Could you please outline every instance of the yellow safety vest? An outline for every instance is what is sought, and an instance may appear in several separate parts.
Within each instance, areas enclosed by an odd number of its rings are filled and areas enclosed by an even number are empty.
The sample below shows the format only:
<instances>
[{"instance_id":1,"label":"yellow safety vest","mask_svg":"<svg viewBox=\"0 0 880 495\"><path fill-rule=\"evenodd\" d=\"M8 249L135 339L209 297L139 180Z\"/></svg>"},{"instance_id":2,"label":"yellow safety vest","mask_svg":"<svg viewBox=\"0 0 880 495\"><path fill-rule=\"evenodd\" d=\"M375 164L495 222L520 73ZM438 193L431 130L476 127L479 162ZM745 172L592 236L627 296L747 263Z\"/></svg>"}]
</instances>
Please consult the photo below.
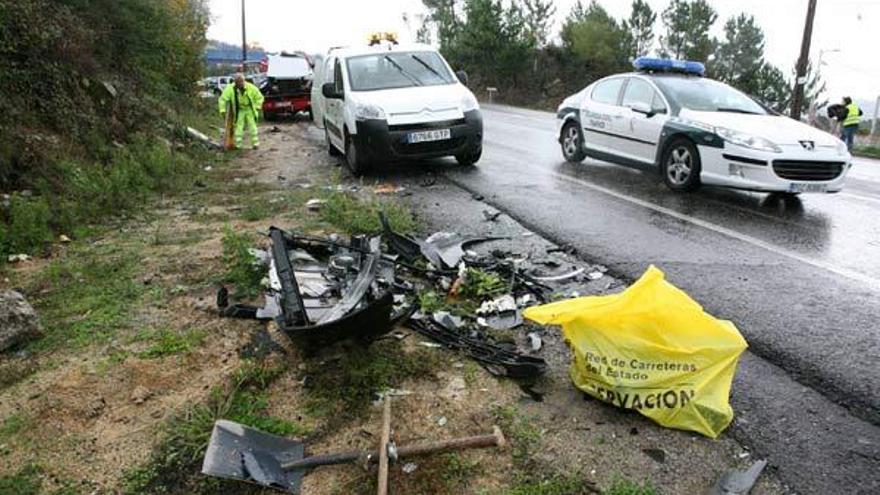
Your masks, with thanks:
<instances>
[{"instance_id":1,"label":"yellow safety vest","mask_svg":"<svg viewBox=\"0 0 880 495\"><path fill-rule=\"evenodd\" d=\"M860 109L854 102L846 106L847 111L847 115L843 122L843 126L859 125L860 121Z\"/></svg>"}]
</instances>

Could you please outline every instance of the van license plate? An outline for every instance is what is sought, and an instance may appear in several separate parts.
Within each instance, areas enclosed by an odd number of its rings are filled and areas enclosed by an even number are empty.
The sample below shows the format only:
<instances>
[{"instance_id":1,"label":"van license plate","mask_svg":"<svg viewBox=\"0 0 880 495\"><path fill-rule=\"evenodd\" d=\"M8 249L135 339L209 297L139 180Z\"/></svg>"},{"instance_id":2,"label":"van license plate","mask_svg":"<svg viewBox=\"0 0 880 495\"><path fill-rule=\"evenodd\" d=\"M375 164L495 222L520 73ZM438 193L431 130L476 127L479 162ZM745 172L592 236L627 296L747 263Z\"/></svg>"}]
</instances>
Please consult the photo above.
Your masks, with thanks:
<instances>
[{"instance_id":1,"label":"van license plate","mask_svg":"<svg viewBox=\"0 0 880 495\"><path fill-rule=\"evenodd\" d=\"M827 191L827 184L805 183L792 183L789 187L789 192L796 193L813 192L817 192L822 193Z\"/></svg>"},{"instance_id":2,"label":"van license plate","mask_svg":"<svg viewBox=\"0 0 880 495\"><path fill-rule=\"evenodd\" d=\"M409 133L407 137L407 142L411 144L424 142L428 142L444 140L452 138L450 129L440 129L436 130Z\"/></svg>"}]
</instances>

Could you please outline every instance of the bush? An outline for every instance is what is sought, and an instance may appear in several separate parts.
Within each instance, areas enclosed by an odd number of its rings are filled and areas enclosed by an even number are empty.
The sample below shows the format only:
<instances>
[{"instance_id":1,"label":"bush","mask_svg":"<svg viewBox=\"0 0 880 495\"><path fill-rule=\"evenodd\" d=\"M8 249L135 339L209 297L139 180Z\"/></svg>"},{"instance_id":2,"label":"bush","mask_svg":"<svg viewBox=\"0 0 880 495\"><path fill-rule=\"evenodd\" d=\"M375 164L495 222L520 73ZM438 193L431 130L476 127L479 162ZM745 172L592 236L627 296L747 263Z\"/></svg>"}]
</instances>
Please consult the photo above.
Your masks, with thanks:
<instances>
[{"instance_id":1,"label":"bush","mask_svg":"<svg viewBox=\"0 0 880 495\"><path fill-rule=\"evenodd\" d=\"M10 203L9 214L9 225L7 233L0 233L0 241L4 241L6 248L0 250L12 253L33 253L42 248L44 244L52 240L52 233L50 229L51 213L48 203L42 198L30 198L19 195L13 195Z\"/></svg>"}]
</instances>

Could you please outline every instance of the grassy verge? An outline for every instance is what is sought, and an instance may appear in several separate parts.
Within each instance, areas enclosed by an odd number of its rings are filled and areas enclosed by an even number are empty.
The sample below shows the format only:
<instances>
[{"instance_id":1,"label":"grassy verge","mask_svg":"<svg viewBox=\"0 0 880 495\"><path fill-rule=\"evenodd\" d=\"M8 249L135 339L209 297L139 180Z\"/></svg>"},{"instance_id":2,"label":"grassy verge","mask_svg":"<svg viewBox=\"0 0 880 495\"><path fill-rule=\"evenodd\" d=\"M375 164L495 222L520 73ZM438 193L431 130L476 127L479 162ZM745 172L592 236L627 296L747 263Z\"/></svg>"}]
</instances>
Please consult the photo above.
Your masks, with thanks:
<instances>
[{"instance_id":1,"label":"grassy verge","mask_svg":"<svg viewBox=\"0 0 880 495\"><path fill-rule=\"evenodd\" d=\"M505 495L582 495L603 493L607 495L657 495L650 482L639 483L624 479L616 479L608 490L602 491L582 473L558 473L552 466L540 460L536 454L543 433L527 417L520 414L511 406L496 408L493 412L497 423L506 434L511 444L513 465L512 486L505 491Z\"/></svg>"},{"instance_id":2,"label":"grassy verge","mask_svg":"<svg viewBox=\"0 0 880 495\"><path fill-rule=\"evenodd\" d=\"M856 156L870 158L880 159L880 146L858 146L853 149L852 154Z\"/></svg>"},{"instance_id":3,"label":"grassy verge","mask_svg":"<svg viewBox=\"0 0 880 495\"><path fill-rule=\"evenodd\" d=\"M306 387L307 396L306 411L309 415L327 419L334 425L362 417L373 399L375 393L400 386L404 380L427 377L440 368L445 358L444 354L425 349L419 349L408 352L404 350L399 341L389 339L375 342L368 347L355 349L343 353L336 359L316 358L308 361L306 372Z\"/></svg>"},{"instance_id":4,"label":"grassy verge","mask_svg":"<svg viewBox=\"0 0 880 495\"><path fill-rule=\"evenodd\" d=\"M262 362L246 362L234 375L228 385L214 388L207 403L190 407L168 422L165 427L163 440L158 448L154 450L147 464L128 471L125 477L124 492L132 494L153 493L186 493L190 494L225 493L248 493L253 490L249 485L202 477L197 473L215 421L219 419L227 419L281 436L301 436L309 432L301 425L268 414L269 400L265 389L285 371L284 366Z\"/></svg>"}]
</instances>

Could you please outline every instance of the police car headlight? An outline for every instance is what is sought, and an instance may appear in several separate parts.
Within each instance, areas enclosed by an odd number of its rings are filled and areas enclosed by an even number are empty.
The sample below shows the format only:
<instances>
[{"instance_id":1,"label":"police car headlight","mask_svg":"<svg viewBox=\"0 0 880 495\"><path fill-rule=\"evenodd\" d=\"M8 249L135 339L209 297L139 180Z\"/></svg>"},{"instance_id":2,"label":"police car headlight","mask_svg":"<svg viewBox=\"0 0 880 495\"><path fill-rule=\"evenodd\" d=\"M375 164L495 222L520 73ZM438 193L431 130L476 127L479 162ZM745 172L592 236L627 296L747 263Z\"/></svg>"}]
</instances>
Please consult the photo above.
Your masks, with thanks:
<instances>
[{"instance_id":1,"label":"police car headlight","mask_svg":"<svg viewBox=\"0 0 880 495\"><path fill-rule=\"evenodd\" d=\"M460 105L463 112L466 112L478 109L479 105L477 99L471 94L465 94L462 98Z\"/></svg>"},{"instance_id":2,"label":"police car headlight","mask_svg":"<svg viewBox=\"0 0 880 495\"><path fill-rule=\"evenodd\" d=\"M384 120L386 117L384 110L379 106L371 104L357 104L355 107L355 118L359 120Z\"/></svg>"},{"instance_id":3,"label":"police car headlight","mask_svg":"<svg viewBox=\"0 0 880 495\"><path fill-rule=\"evenodd\" d=\"M757 150L778 153L782 151L776 144L771 141L764 138L721 127L715 127L716 134L732 144L733 144Z\"/></svg>"},{"instance_id":4,"label":"police car headlight","mask_svg":"<svg viewBox=\"0 0 880 495\"><path fill-rule=\"evenodd\" d=\"M843 141L838 140L836 149L838 154L842 156L845 156L849 154L849 151L846 145Z\"/></svg>"}]
</instances>

